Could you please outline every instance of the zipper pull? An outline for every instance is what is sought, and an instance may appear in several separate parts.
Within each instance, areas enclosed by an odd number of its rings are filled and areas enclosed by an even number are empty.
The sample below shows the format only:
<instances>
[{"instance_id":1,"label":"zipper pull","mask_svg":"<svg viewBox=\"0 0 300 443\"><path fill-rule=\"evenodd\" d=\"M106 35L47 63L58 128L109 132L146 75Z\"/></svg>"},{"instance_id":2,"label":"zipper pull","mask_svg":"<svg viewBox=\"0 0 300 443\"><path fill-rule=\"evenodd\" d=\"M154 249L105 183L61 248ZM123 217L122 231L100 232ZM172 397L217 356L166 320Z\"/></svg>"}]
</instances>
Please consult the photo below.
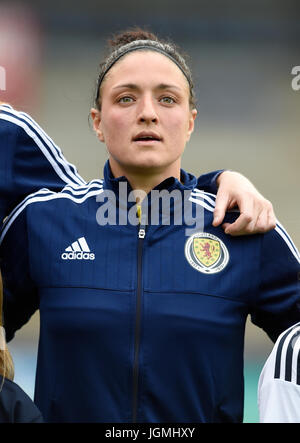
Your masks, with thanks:
<instances>
[{"instance_id":1,"label":"zipper pull","mask_svg":"<svg viewBox=\"0 0 300 443\"><path fill-rule=\"evenodd\" d=\"M145 237L145 229L141 228L140 228L138 233L138 237L142 239Z\"/></svg>"},{"instance_id":2,"label":"zipper pull","mask_svg":"<svg viewBox=\"0 0 300 443\"><path fill-rule=\"evenodd\" d=\"M138 236L141 240L142 239L146 236L145 235L146 232L144 228L145 225L144 220L144 216L142 216L142 208L140 204L137 204L137 214L139 219L139 223L140 227L138 232Z\"/></svg>"}]
</instances>

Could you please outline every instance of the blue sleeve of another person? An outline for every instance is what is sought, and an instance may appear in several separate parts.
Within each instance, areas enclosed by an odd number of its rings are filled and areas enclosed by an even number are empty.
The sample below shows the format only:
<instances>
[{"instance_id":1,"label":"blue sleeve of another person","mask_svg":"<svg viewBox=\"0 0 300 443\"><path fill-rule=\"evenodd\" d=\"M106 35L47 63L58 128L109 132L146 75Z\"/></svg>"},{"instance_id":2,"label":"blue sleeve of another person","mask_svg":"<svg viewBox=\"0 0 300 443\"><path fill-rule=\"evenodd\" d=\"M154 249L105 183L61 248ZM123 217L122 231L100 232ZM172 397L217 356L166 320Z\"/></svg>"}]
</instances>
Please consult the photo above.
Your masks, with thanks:
<instances>
[{"instance_id":1,"label":"blue sleeve of another person","mask_svg":"<svg viewBox=\"0 0 300 443\"><path fill-rule=\"evenodd\" d=\"M29 257L30 248L28 244L26 212L24 209L16 218L5 237L4 238L5 231L10 222L10 217L7 217L0 236L0 266L3 283L3 316L7 342L14 337L15 332L28 322L30 318L39 307L39 301L37 289L32 280L30 272Z\"/></svg>"},{"instance_id":2,"label":"blue sleeve of another person","mask_svg":"<svg viewBox=\"0 0 300 443\"><path fill-rule=\"evenodd\" d=\"M203 174L198 177L197 188L200 189L204 190L206 192L214 194L217 194L218 189L217 180L218 176L223 172L224 172L224 169L220 170L218 170L209 172Z\"/></svg>"},{"instance_id":3,"label":"blue sleeve of another person","mask_svg":"<svg viewBox=\"0 0 300 443\"><path fill-rule=\"evenodd\" d=\"M300 255L295 245L290 237L281 224L277 223L276 228L268 233L262 236L262 241L260 257L256 257L260 262L260 291L256 295L251 314L253 323L265 330L271 339L275 342L280 333L294 324L300 321Z\"/></svg>"},{"instance_id":4,"label":"blue sleeve of another person","mask_svg":"<svg viewBox=\"0 0 300 443\"><path fill-rule=\"evenodd\" d=\"M45 187L55 191L59 191L67 184L84 185L85 181L78 173L75 167L65 159L60 149L43 130L28 114L14 110L10 105L0 105L0 221L27 195L40 189Z\"/></svg>"}]
</instances>

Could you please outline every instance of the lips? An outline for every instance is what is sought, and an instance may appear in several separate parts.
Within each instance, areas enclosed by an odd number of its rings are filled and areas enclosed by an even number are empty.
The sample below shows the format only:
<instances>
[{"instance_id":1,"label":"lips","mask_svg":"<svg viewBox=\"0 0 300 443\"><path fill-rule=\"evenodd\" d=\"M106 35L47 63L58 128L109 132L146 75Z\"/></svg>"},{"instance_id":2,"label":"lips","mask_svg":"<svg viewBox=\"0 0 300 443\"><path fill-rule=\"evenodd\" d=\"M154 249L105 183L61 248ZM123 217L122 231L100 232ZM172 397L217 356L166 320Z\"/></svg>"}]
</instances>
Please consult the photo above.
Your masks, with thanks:
<instances>
[{"instance_id":1,"label":"lips","mask_svg":"<svg viewBox=\"0 0 300 443\"><path fill-rule=\"evenodd\" d=\"M162 139L157 133L150 131L142 131L135 136L133 137L133 141L140 142L146 142L161 141Z\"/></svg>"}]
</instances>

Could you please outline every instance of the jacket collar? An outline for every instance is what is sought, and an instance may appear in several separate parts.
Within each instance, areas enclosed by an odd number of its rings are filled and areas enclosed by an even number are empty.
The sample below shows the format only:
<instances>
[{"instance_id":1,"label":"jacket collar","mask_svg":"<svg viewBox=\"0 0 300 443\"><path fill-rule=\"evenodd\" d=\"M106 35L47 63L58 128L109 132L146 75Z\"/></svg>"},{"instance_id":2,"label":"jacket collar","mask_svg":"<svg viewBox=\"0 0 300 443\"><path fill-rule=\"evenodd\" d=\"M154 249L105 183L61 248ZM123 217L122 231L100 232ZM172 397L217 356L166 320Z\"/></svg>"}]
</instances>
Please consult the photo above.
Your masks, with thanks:
<instances>
[{"instance_id":1,"label":"jacket collar","mask_svg":"<svg viewBox=\"0 0 300 443\"><path fill-rule=\"evenodd\" d=\"M175 189L178 189L182 191L187 190L191 190L195 188L197 184L197 178L193 175L181 169L180 172L180 181L174 177L170 177L164 180L152 190L159 190L159 191L164 189L170 192ZM115 177L113 175L110 167L109 160L107 160L104 167L104 188L114 191L117 197L119 194L119 185L122 181L127 183L127 189L128 195L132 190L131 186L128 180L125 176Z\"/></svg>"}]
</instances>

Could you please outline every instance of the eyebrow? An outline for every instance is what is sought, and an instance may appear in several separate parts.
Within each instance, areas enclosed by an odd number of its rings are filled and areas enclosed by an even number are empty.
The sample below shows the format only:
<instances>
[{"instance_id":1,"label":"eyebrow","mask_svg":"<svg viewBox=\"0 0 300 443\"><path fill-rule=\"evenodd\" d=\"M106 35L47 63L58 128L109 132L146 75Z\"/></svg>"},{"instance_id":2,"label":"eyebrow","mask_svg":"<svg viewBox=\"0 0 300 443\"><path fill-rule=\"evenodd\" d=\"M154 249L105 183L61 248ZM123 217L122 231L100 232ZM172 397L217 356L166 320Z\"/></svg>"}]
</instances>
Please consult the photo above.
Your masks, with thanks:
<instances>
[{"instance_id":1,"label":"eyebrow","mask_svg":"<svg viewBox=\"0 0 300 443\"><path fill-rule=\"evenodd\" d=\"M113 89L121 89L123 88L135 90L139 90L141 89L138 85L131 83L127 83L129 84L124 84L115 86ZM158 85L154 88L159 90L172 89L181 90L181 88L175 85L162 83Z\"/></svg>"}]
</instances>

